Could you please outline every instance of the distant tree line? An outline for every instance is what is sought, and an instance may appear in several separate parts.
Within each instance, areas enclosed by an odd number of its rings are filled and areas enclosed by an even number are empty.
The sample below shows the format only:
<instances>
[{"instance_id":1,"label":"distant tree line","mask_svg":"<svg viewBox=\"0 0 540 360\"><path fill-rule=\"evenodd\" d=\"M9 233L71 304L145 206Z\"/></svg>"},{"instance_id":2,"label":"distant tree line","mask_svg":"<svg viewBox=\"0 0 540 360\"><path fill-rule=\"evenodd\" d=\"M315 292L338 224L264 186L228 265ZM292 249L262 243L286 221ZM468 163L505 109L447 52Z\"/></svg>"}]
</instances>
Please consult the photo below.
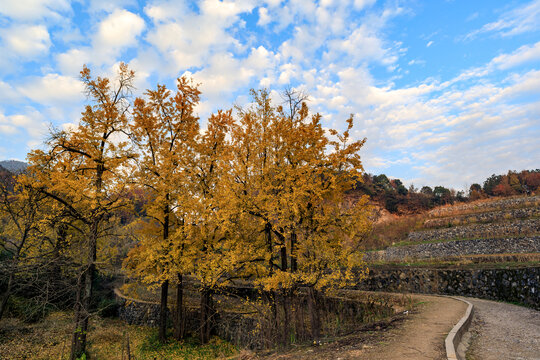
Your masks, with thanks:
<instances>
[{"instance_id":1,"label":"distant tree line","mask_svg":"<svg viewBox=\"0 0 540 360\"><path fill-rule=\"evenodd\" d=\"M419 189L412 185L407 188L400 179L390 179L385 174L375 175L367 173L363 174L363 181L357 184L356 192L369 195L374 201L391 213L404 214L418 213L438 206L476 200L491 197L500 197L524 194L529 195L538 193L540 189L540 169L532 170L510 171L506 174L498 175L493 174L484 181L482 185L475 183L470 186L467 192L444 187L439 185L434 187L424 186Z\"/></svg>"},{"instance_id":2,"label":"distant tree line","mask_svg":"<svg viewBox=\"0 0 540 360\"><path fill-rule=\"evenodd\" d=\"M494 196L510 196L524 194L530 195L539 193L540 187L540 169L536 169L534 170L510 171L506 174L498 175L493 174L484 181L482 186L476 183L471 185L469 191L469 199L474 200Z\"/></svg>"}]
</instances>

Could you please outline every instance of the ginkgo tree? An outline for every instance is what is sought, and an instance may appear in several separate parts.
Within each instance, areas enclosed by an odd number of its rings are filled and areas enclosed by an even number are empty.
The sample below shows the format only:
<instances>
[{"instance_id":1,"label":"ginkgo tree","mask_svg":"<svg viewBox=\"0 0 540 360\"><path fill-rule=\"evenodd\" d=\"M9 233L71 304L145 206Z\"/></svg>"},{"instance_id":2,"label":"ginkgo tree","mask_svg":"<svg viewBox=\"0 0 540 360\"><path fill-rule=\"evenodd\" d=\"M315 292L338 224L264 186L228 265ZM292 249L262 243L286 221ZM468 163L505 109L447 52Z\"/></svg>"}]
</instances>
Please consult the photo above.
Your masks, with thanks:
<instances>
[{"instance_id":1,"label":"ginkgo tree","mask_svg":"<svg viewBox=\"0 0 540 360\"><path fill-rule=\"evenodd\" d=\"M145 95L147 99L137 98L134 103L133 121L130 125L131 137L139 154L135 183L151 195L152 201L147 204L146 213L152 218L141 222L142 241L129 255L126 264L133 274L147 283L161 283L161 305L159 329L159 337L162 342L166 342L167 304L169 282L174 279L177 283L177 296L175 316L175 336L179 341L183 336L183 300L182 276L188 266L181 251L173 253L173 248L182 249L184 244L183 239L177 236L173 239L170 235L175 229L174 225L182 219L190 200L186 178L193 172L195 149L195 140L199 132L198 118L194 114L194 106L198 103L200 92L192 81L185 77L177 79L177 90L174 94L163 85L158 85L156 90L148 90Z\"/></svg>"},{"instance_id":2,"label":"ginkgo tree","mask_svg":"<svg viewBox=\"0 0 540 360\"><path fill-rule=\"evenodd\" d=\"M112 81L108 78L92 77L90 70L85 67L81 72L81 79L85 86L86 93L91 103L86 106L78 125L66 130L53 131L45 150L34 150L28 156L35 187L39 189L63 208L72 219L72 228L77 229L81 239L81 266L78 278L77 293L75 304L75 323L72 340L71 359L77 359L85 353L91 302L100 243L106 240L112 225L113 213L126 205L125 199L126 187L129 176L126 172L128 163L134 156L124 135L127 129L130 102L128 98L133 88L134 73L124 64L119 64L117 78Z\"/></svg>"},{"instance_id":3,"label":"ginkgo tree","mask_svg":"<svg viewBox=\"0 0 540 360\"><path fill-rule=\"evenodd\" d=\"M312 336L316 339L319 335L315 292L343 285L353 280L353 265L362 265L357 255L357 245L369 228L367 198L352 202L347 194L361 177L363 171L358 153L365 140L351 141L352 118L348 120L348 128L342 135L335 131L326 132L322 127L320 114L310 115L305 102L289 96L286 108L272 106L268 91L263 91L251 92L254 97L253 107L239 110L240 117L232 134L234 156L232 170L235 186L232 187L240 205L239 210L252 216L252 223L259 223L265 236L258 238L258 254L254 254L254 260L262 256L267 259L265 272L255 280L269 293L274 315L278 306L276 292L281 292L284 317L283 326L283 341L287 343L290 326L290 296L301 286L310 289ZM357 281L362 277L362 272L355 271Z\"/></svg>"},{"instance_id":4,"label":"ginkgo tree","mask_svg":"<svg viewBox=\"0 0 540 360\"><path fill-rule=\"evenodd\" d=\"M230 142L226 139L234 122L230 111L219 111L209 118L206 130L197 137L197 150L191 177L191 202L182 227L178 231L177 235L189 238L190 245L188 249L189 256L193 261L193 269L192 274L200 284L200 339L202 343L209 342L214 312L212 297L213 291L227 283L228 277L236 275L242 266L243 262L253 254L245 244L241 242L235 231L238 224L238 212L229 193L228 184L228 163L230 156Z\"/></svg>"}]
</instances>

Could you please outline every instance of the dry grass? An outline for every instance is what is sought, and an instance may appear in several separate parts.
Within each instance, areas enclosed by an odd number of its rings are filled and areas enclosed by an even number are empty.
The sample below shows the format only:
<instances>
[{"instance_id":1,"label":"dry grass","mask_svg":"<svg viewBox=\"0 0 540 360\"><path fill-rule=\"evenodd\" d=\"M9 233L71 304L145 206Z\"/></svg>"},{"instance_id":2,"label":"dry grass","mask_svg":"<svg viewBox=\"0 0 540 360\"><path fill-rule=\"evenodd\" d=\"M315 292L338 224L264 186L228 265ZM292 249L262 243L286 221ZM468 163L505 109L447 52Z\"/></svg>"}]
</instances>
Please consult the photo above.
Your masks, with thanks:
<instances>
[{"instance_id":1,"label":"dry grass","mask_svg":"<svg viewBox=\"0 0 540 360\"><path fill-rule=\"evenodd\" d=\"M456 257L420 259L403 259L399 261L381 261L370 264L373 267L380 267L384 268L389 267L408 267L463 268L479 269L486 268L512 268L533 267L540 266L540 253L525 253L523 254L506 254L484 255L472 255Z\"/></svg>"},{"instance_id":2,"label":"dry grass","mask_svg":"<svg viewBox=\"0 0 540 360\"><path fill-rule=\"evenodd\" d=\"M201 346L195 339L188 339L182 343L173 340L165 345L158 344L156 330L148 327L127 325L119 319L104 319L96 317L91 319L88 337L88 355L91 360L120 360L127 359L126 345L129 337L132 360L168 359L218 359L230 357L237 352L236 348L225 341L215 338L207 345ZM3 319L0 323L0 359L31 359L35 360L56 359L68 359L69 355L72 326L72 314L67 312L57 312L51 314L41 322L34 324L25 324L14 318Z\"/></svg>"},{"instance_id":3,"label":"dry grass","mask_svg":"<svg viewBox=\"0 0 540 360\"><path fill-rule=\"evenodd\" d=\"M366 238L362 245L362 251L383 249L401 243L406 240L408 234L412 231L416 231L431 228L429 225L430 220L437 222L447 218L449 223L440 224L434 227L446 227L450 224L452 226L459 226L477 223L479 219L476 219L475 214L513 209L533 207L540 207L540 200L530 199L531 201L517 206L504 208L496 203L502 199L500 198L493 199L482 199L468 204L485 204L493 203L493 206L480 208L466 209L461 208L462 205L447 205L439 208L445 210L445 214L442 216L429 215L434 209L421 214L398 216L383 213L373 226L372 232L368 238ZM500 221L508 222L513 219L509 214Z\"/></svg>"},{"instance_id":4,"label":"dry grass","mask_svg":"<svg viewBox=\"0 0 540 360\"><path fill-rule=\"evenodd\" d=\"M540 200L535 198L520 196L513 196L513 197L481 199L465 204L466 208L463 208L464 204L448 205L440 206L429 211L425 214L426 218L435 218L456 217L464 215L497 211L512 209L516 209L534 207L540 206ZM512 206L504 205L504 206L498 203L502 200L514 199L512 198L523 198L526 202ZM441 211L445 214L438 215L436 211ZM489 204L485 206L484 204Z\"/></svg>"},{"instance_id":5,"label":"dry grass","mask_svg":"<svg viewBox=\"0 0 540 360\"><path fill-rule=\"evenodd\" d=\"M457 226L486 223L508 223L514 220L518 220L535 219L539 218L540 211L540 207L527 216L520 217L512 215L511 211L516 209L508 210L487 211L480 213L483 214L491 213L494 218L487 220L478 217L479 212L472 214L468 214L457 216L452 216L426 219L424 222L423 227L427 229L432 229Z\"/></svg>"},{"instance_id":6,"label":"dry grass","mask_svg":"<svg viewBox=\"0 0 540 360\"><path fill-rule=\"evenodd\" d=\"M420 229L424 219L424 215L411 215L398 217L391 221L381 222L374 224L371 235L363 242L363 250L369 250L382 249L395 244L406 238L409 232Z\"/></svg>"}]
</instances>

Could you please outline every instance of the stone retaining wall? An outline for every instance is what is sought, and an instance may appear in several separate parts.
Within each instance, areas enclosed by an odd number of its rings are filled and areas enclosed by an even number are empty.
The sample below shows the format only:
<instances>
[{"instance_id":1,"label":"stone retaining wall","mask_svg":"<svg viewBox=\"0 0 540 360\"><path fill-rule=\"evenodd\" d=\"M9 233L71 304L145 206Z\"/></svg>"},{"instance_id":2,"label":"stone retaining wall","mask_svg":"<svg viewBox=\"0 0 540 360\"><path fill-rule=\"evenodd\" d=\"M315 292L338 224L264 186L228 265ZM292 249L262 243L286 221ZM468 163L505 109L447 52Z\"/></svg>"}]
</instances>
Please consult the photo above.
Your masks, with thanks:
<instances>
[{"instance_id":1,"label":"stone retaining wall","mask_svg":"<svg viewBox=\"0 0 540 360\"><path fill-rule=\"evenodd\" d=\"M322 318L333 325L339 322L339 326L327 326L322 328L324 336L340 336L358 329L358 325L370 321L374 318L391 316L395 311L389 304L372 302L362 302L351 299L334 297L321 297L319 301L319 310ZM268 324L262 321L259 313L242 313L227 311L219 311L213 318L212 325L214 334L242 348L261 349L275 346L272 342L278 340ZM119 290L114 289L119 307L119 318L130 324L153 326L158 326L159 321L160 307L159 303L137 300L124 296ZM186 323L185 328L187 334L197 335L200 323L199 309L189 308L185 310ZM293 298L290 310L302 308L301 312L294 312L296 320L300 315L303 325L308 323L307 296L299 294ZM254 293L254 288L235 288L244 293ZM306 329L302 329L297 340L306 340ZM279 316L283 315L282 310L278 309ZM167 319L171 319L169 310Z\"/></svg>"},{"instance_id":2,"label":"stone retaining wall","mask_svg":"<svg viewBox=\"0 0 540 360\"><path fill-rule=\"evenodd\" d=\"M424 223L424 228L431 228L464 225L474 223L488 223L505 221L513 219L521 219L540 216L540 207L531 207L527 208L513 209L471 214L454 217L427 219Z\"/></svg>"},{"instance_id":3,"label":"stone retaining wall","mask_svg":"<svg viewBox=\"0 0 540 360\"><path fill-rule=\"evenodd\" d=\"M214 320L214 330L215 334L222 338L227 340L236 345L251 348L262 348L262 338L257 334L261 330L255 327L255 319L244 314L231 312L229 313L221 313L216 316ZM119 318L129 324L151 326L158 326L159 322L160 308L160 304L152 302L135 299L124 296L118 289L115 289L116 300L119 306ZM192 334L196 336L200 327L200 313L198 308L187 308L184 310L185 318L185 330L187 334ZM172 320L170 308L168 314L169 326Z\"/></svg>"},{"instance_id":4,"label":"stone retaining wall","mask_svg":"<svg viewBox=\"0 0 540 360\"><path fill-rule=\"evenodd\" d=\"M519 303L540 310L540 267L532 267L530 268L502 269L482 269L476 270L454 269L433 269L417 268L385 269L371 268L369 277L355 289L374 291L404 292L451 295L474 297L486 299Z\"/></svg>"},{"instance_id":5,"label":"stone retaining wall","mask_svg":"<svg viewBox=\"0 0 540 360\"><path fill-rule=\"evenodd\" d=\"M540 204L540 195L538 196L506 198L500 200L492 201L478 202L453 206L435 208L428 212L428 216L435 217L448 216L457 211L487 211L491 209L495 210L499 208L514 208L518 207L536 205Z\"/></svg>"},{"instance_id":6,"label":"stone retaining wall","mask_svg":"<svg viewBox=\"0 0 540 360\"><path fill-rule=\"evenodd\" d=\"M478 224L474 224L456 227L426 230L410 232L407 237L407 241L418 242L423 242L450 239L470 238L481 237L505 237L531 235L540 233L540 218L538 219L532 219L502 223Z\"/></svg>"},{"instance_id":7,"label":"stone retaining wall","mask_svg":"<svg viewBox=\"0 0 540 360\"><path fill-rule=\"evenodd\" d=\"M540 252L540 236L534 236L530 237L511 238L501 239L481 239L444 242L392 247L379 251L367 252L364 257L367 262L382 261L398 261L408 259L443 258L470 255L512 254L515 253L536 253Z\"/></svg>"}]
</instances>

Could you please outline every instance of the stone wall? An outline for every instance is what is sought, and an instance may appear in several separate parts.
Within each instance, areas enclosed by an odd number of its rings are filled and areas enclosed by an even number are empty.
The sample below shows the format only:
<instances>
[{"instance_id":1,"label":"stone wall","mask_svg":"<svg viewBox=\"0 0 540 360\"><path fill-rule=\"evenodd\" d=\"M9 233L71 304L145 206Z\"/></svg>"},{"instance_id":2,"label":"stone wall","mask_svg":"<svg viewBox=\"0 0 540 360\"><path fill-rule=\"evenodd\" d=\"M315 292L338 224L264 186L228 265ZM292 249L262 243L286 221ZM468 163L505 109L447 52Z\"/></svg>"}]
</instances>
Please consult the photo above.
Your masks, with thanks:
<instances>
[{"instance_id":1,"label":"stone wall","mask_svg":"<svg viewBox=\"0 0 540 360\"><path fill-rule=\"evenodd\" d=\"M428 212L428 215L434 217L448 216L457 211L485 211L509 208L514 208L535 205L540 205L540 196L532 196L528 197L521 197L505 198L500 200L492 201L478 202L453 206L441 207L433 209Z\"/></svg>"},{"instance_id":2,"label":"stone wall","mask_svg":"<svg viewBox=\"0 0 540 360\"><path fill-rule=\"evenodd\" d=\"M367 252L364 257L367 262L380 261L399 261L409 259L442 258L469 255L513 254L516 253L536 253L540 252L540 236L534 236L530 237L511 238L501 239L482 239L455 241L450 241L435 243L427 243L415 245L390 247L384 250Z\"/></svg>"},{"instance_id":3,"label":"stone wall","mask_svg":"<svg viewBox=\"0 0 540 360\"><path fill-rule=\"evenodd\" d=\"M528 220L508 222L483 224L474 224L462 226L418 231L410 232L407 237L407 241L418 242L423 242L447 239L457 239L481 237L483 238L490 237L505 237L536 234L540 233L540 219L528 219Z\"/></svg>"},{"instance_id":4,"label":"stone wall","mask_svg":"<svg viewBox=\"0 0 540 360\"><path fill-rule=\"evenodd\" d=\"M319 310L322 321L322 335L332 337L344 335L358 329L359 325L377 319L387 318L395 313L391 305L384 302L378 303L374 301L365 302L339 297L325 297L319 298ZM268 318L261 318L262 313L244 313L219 311L213 318L213 333L218 336L242 348L257 349L272 347L279 341L281 331L277 334L270 324ZM115 289L119 311L119 317L129 324L157 326L159 322L160 305L156 303L128 298ZM298 294L290 301L291 321L297 321L301 318L302 330L297 329L296 338L299 342L308 340L307 330L309 322L308 303L306 294ZM189 308L186 311L186 333L197 336L200 322L199 309ZM277 310L279 321L283 321L283 311L280 305ZM245 293L253 293L253 288L236 288ZM283 299L278 297L278 302Z\"/></svg>"},{"instance_id":5,"label":"stone wall","mask_svg":"<svg viewBox=\"0 0 540 360\"><path fill-rule=\"evenodd\" d=\"M215 317L214 326L214 333L236 345L251 348L258 348L262 347L262 340L260 336L257 336L259 330L254 327L255 319L244 314L231 313L221 313ZM116 300L119 306L119 318L129 324L151 326L157 327L159 323L160 304L152 302L135 299L124 296L118 289L115 289ZM200 327L200 313L198 308L185 308L185 330L187 334L192 334L196 336ZM168 321L172 321L170 308L168 310Z\"/></svg>"},{"instance_id":6,"label":"stone wall","mask_svg":"<svg viewBox=\"0 0 540 360\"><path fill-rule=\"evenodd\" d=\"M502 269L479 269L475 270L455 269L434 269L418 268L384 269L376 268L370 269L370 276L355 289L374 291L405 292L464 296L519 303L540 310L540 267L532 267L530 268Z\"/></svg>"},{"instance_id":7,"label":"stone wall","mask_svg":"<svg viewBox=\"0 0 540 360\"><path fill-rule=\"evenodd\" d=\"M530 207L528 208L522 208L505 210L471 214L453 217L427 219L424 223L424 228L431 228L464 225L474 223L488 223L505 221L513 219L521 219L540 216L540 207Z\"/></svg>"}]
</instances>

